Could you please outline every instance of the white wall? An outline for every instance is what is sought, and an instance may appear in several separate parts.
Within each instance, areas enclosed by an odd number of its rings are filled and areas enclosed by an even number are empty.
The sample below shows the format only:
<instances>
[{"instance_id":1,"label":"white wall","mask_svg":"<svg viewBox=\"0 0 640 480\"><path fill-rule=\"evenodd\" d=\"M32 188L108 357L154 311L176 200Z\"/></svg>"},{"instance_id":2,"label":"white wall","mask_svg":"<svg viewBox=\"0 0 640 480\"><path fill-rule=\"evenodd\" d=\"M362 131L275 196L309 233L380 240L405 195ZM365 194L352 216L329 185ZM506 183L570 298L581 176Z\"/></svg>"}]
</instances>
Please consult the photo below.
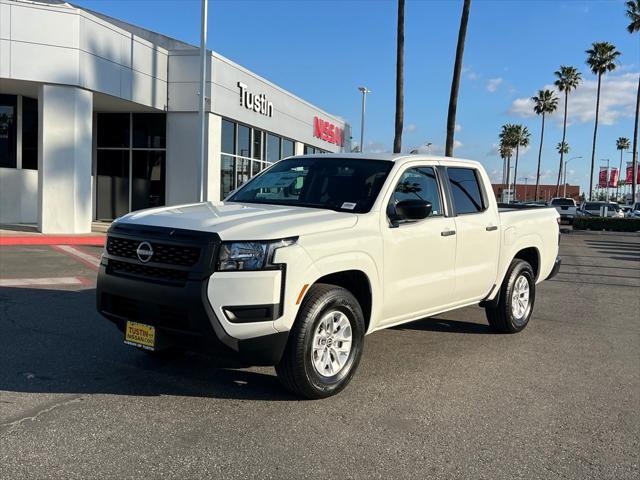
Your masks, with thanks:
<instances>
[{"instance_id":1,"label":"white wall","mask_svg":"<svg viewBox=\"0 0 640 480\"><path fill-rule=\"evenodd\" d=\"M93 105L91 92L76 87L52 85L41 85L38 99L39 113L38 176L38 229L44 233L87 233L91 231L92 208L91 194L92 136Z\"/></svg>"},{"instance_id":2,"label":"white wall","mask_svg":"<svg viewBox=\"0 0 640 480\"><path fill-rule=\"evenodd\" d=\"M0 0L0 78L72 85L115 96L158 109L164 109L167 103L167 50L155 45L85 11L65 5L48 5Z\"/></svg>"},{"instance_id":3,"label":"white wall","mask_svg":"<svg viewBox=\"0 0 640 480\"><path fill-rule=\"evenodd\" d=\"M169 112L167 116L166 161L166 205L173 205L196 202L199 196L198 181L198 171L199 143L198 138L199 126L197 113L185 113Z\"/></svg>"},{"instance_id":4,"label":"white wall","mask_svg":"<svg viewBox=\"0 0 640 480\"><path fill-rule=\"evenodd\" d=\"M20 170L12 168L0 168L0 223L6 224L13 223L37 223L38 182L38 172L35 170Z\"/></svg>"}]
</instances>

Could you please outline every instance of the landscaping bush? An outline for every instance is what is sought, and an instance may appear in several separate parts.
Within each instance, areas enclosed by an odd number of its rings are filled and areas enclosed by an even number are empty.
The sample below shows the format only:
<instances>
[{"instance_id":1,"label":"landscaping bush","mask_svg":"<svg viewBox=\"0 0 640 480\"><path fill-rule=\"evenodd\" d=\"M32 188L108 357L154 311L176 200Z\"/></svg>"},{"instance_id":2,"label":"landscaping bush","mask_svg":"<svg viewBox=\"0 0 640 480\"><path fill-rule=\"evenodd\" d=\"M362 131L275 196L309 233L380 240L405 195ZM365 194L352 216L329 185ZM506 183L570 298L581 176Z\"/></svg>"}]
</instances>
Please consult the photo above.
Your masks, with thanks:
<instances>
[{"instance_id":1,"label":"landscaping bush","mask_svg":"<svg viewBox=\"0 0 640 480\"><path fill-rule=\"evenodd\" d=\"M640 219L624 218L587 217L575 217L573 224L573 230L588 230L599 231L603 230L621 232L640 232Z\"/></svg>"}]
</instances>

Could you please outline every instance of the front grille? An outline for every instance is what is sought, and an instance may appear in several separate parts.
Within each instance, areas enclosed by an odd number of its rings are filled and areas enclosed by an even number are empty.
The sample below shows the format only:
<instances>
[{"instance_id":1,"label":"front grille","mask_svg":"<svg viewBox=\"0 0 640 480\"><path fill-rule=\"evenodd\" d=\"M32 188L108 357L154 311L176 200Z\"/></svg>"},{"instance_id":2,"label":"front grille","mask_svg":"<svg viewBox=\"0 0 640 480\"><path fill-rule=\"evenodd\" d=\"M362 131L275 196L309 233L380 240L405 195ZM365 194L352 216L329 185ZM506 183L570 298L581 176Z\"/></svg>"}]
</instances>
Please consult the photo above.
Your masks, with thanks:
<instances>
[{"instance_id":1,"label":"front grille","mask_svg":"<svg viewBox=\"0 0 640 480\"><path fill-rule=\"evenodd\" d=\"M163 327L181 330L189 329L188 323L189 319L188 310L173 306L150 303L112 294L102 293L101 309L106 313L112 314L122 318L137 321L141 321L157 327Z\"/></svg>"},{"instance_id":2,"label":"front grille","mask_svg":"<svg viewBox=\"0 0 640 480\"><path fill-rule=\"evenodd\" d=\"M198 262L200 255L201 249L197 247L148 242L152 246L153 252L151 260L154 263L181 266L193 266ZM130 239L110 236L107 241L106 249L108 254L117 257L133 259L138 259L136 251L142 241Z\"/></svg>"},{"instance_id":3,"label":"front grille","mask_svg":"<svg viewBox=\"0 0 640 480\"><path fill-rule=\"evenodd\" d=\"M188 271L150 266L144 264L124 262L112 259L108 261L108 273L127 276L141 277L158 281L177 284L184 285L188 277Z\"/></svg>"}]
</instances>

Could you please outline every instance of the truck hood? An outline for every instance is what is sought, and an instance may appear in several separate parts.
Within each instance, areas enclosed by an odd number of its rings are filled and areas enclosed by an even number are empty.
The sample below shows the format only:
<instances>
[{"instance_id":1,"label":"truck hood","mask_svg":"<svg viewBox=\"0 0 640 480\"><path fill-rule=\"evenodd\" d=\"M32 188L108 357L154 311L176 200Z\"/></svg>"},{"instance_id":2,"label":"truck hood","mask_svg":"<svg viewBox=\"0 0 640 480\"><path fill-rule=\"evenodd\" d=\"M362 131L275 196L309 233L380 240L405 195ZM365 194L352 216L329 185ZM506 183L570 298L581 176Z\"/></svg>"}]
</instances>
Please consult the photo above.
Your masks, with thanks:
<instances>
[{"instance_id":1,"label":"truck hood","mask_svg":"<svg viewBox=\"0 0 640 480\"><path fill-rule=\"evenodd\" d=\"M357 215L349 213L323 209L275 205L242 203L206 202L202 203L149 209L130 213L117 220L118 223L127 224L157 226L211 232L215 232L224 240L268 240L352 228L357 222Z\"/></svg>"}]
</instances>

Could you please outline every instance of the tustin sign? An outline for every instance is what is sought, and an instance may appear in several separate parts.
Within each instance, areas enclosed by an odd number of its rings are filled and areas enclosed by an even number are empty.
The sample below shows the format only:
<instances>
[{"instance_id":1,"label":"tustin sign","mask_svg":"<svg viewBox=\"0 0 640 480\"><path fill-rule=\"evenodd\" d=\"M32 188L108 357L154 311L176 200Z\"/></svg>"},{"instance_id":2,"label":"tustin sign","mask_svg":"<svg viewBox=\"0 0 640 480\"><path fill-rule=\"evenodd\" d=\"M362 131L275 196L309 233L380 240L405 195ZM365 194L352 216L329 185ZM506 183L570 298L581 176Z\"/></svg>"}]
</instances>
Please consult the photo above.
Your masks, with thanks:
<instances>
[{"instance_id":1,"label":"tustin sign","mask_svg":"<svg viewBox=\"0 0 640 480\"><path fill-rule=\"evenodd\" d=\"M255 94L248 91L248 86L240 81L236 83L239 89L240 99L240 105L248 109L265 116L272 117L274 108L273 103L267 100L265 94Z\"/></svg>"},{"instance_id":2,"label":"tustin sign","mask_svg":"<svg viewBox=\"0 0 640 480\"><path fill-rule=\"evenodd\" d=\"M338 146L343 146L343 130L335 125L327 121L321 119L317 117L314 117L314 137L319 138L327 142L334 144Z\"/></svg>"}]
</instances>

